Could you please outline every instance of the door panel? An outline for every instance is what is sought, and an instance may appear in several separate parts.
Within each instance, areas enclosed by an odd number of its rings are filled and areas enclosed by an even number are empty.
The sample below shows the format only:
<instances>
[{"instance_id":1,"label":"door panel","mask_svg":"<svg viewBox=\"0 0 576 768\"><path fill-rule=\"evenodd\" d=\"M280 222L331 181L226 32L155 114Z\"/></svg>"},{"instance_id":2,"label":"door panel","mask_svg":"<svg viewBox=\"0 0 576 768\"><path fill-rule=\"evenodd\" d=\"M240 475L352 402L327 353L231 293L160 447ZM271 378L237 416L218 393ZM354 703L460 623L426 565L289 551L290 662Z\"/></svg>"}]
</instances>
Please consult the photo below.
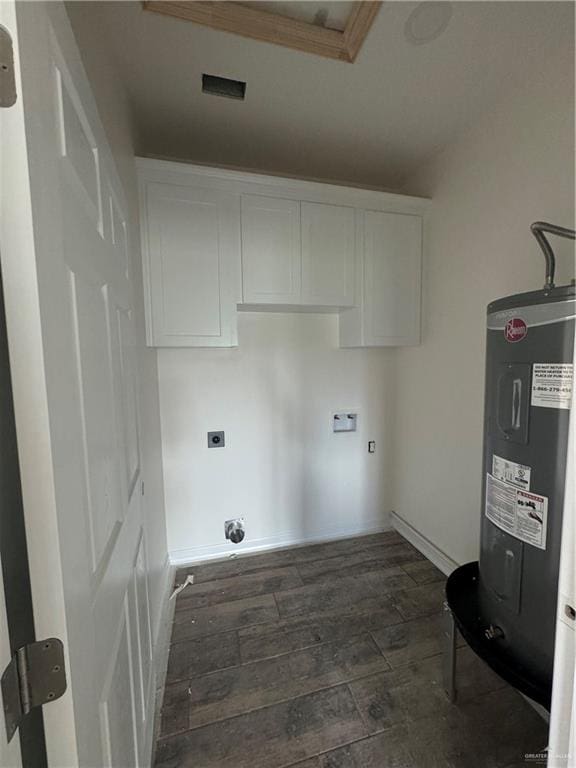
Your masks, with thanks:
<instances>
[{"instance_id":1,"label":"door panel","mask_svg":"<svg viewBox=\"0 0 576 768\"><path fill-rule=\"evenodd\" d=\"M71 276L71 299L76 341L76 361L81 408L81 426L83 438L83 456L88 503L87 510L90 524L93 571L97 569L116 536L123 517L117 468L118 457L114 417L115 409L109 341L108 316L109 312L106 286L85 284L75 276Z\"/></svg>"},{"instance_id":2,"label":"door panel","mask_svg":"<svg viewBox=\"0 0 576 768\"><path fill-rule=\"evenodd\" d=\"M255 195L243 195L241 204L243 301L247 303L274 304L297 304L300 300L300 202Z\"/></svg>"},{"instance_id":3,"label":"door panel","mask_svg":"<svg viewBox=\"0 0 576 768\"><path fill-rule=\"evenodd\" d=\"M117 641L111 657L101 700L101 723L104 758L106 766L134 766L138 765L135 735L135 724L130 642L126 607L123 612Z\"/></svg>"},{"instance_id":4,"label":"door panel","mask_svg":"<svg viewBox=\"0 0 576 768\"><path fill-rule=\"evenodd\" d=\"M349 207L302 202L301 206L302 226L302 302L309 305L346 307L354 305L355 233L355 210Z\"/></svg>"},{"instance_id":5,"label":"door panel","mask_svg":"<svg viewBox=\"0 0 576 768\"><path fill-rule=\"evenodd\" d=\"M56 100L56 115L58 130L59 149L65 176L84 205L86 210L99 232L102 232L102 209L100 193L100 173L98 148L74 85L68 73L55 65L54 72Z\"/></svg>"},{"instance_id":6,"label":"door panel","mask_svg":"<svg viewBox=\"0 0 576 768\"><path fill-rule=\"evenodd\" d=\"M234 195L203 189L195 189L173 185L151 183L146 186L148 260L150 281L152 340L156 346L233 346L236 342L235 314L237 297L238 218L238 203Z\"/></svg>"},{"instance_id":7,"label":"door panel","mask_svg":"<svg viewBox=\"0 0 576 768\"><path fill-rule=\"evenodd\" d=\"M62 637L67 650L67 694L44 711L49 764L128 768L150 764L142 750L152 718L150 627L140 483L139 423L131 279L128 207L63 6L57 2L15 4L22 74L20 106L26 138L10 192L29 182L29 198L20 194L18 216L27 211L32 226L15 228L8 255L2 254L11 283L13 334L11 353L15 355L22 443L21 460L28 530L34 555L32 577L38 632ZM35 418L28 426L30 402ZM29 362L27 368L20 364L21 355ZM34 496L35 487L42 487L42 495ZM31 230L33 241L22 240Z\"/></svg>"},{"instance_id":8,"label":"door panel","mask_svg":"<svg viewBox=\"0 0 576 768\"><path fill-rule=\"evenodd\" d=\"M129 625L132 629L131 638L131 655L134 662L134 684L136 720L142 733L147 721L147 703L150 691L152 654L151 649L151 638L148 607L148 599L144 545L144 541L141 537L136 556L128 595Z\"/></svg>"},{"instance_id":9,"label":"door panel","mask_svg":"<svg viewBox=\"0 0 576 768\"><path fill-rule=\"evenodd\" d=\"M364 295L366 323L365 340L366 345L409 344L418 344L420 337L421 250L421 219L417 216L369 211L364 212Z\"/></svg>"},{"instance_id":10,"label":"door panel","mask_svg":"<svg viewBox=\"0 0 576 768\"><path fill-rule=\"evenodd\" d=\"M117 346L120 367L118 375L121 387L121 401L119 411L121 415L124 450L125 473L128 501L134 489L140 470L140 456L136 369L134 342L133 315L132 311L117 307L115 312L116 328L113 337Z\"/></svg>"},{"instance_id":11,"label":"door panel","mask_svg":"<svg viewBox=\"0 0 576 768\"><path fill-rule=\"evenodd\" d=\"M148 189L151 252L158 257L151 262L153 284L159 290L153 294L153 304L156 332L162 336L181 335L217 336L221 334L220 301L220 261L218 245L218 214L217 203L194 198L193 192L188 200L186 191L172 195L176 190L164 188L156 196Z\"/></svg>"}]
</instances>

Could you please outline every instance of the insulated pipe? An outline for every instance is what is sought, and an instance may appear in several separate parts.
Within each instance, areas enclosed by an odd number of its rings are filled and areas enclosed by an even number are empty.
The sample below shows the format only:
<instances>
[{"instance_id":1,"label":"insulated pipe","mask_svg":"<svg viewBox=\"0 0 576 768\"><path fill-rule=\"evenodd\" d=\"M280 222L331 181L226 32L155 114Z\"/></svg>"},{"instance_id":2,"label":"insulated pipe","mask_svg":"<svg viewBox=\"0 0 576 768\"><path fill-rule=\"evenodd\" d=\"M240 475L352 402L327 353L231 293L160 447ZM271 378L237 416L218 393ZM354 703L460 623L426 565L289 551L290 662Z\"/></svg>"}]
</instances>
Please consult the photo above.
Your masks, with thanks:
<instances>
[{"instance_id":1,"label":"insulated pipe","mask_svg":"<svg viewBox=\"0 0 576 768\"><path fill-rule=\"evenodd\" d=\"M572 240L576 239L576 231L556 225L545 222L534 222L531 226L531 230L538 242L544 254L546 265L546 279L544 287L545 290L554 288L555 262L555 258L553 250L544 233L552 234Z\"/></svg>"}]
</instances>

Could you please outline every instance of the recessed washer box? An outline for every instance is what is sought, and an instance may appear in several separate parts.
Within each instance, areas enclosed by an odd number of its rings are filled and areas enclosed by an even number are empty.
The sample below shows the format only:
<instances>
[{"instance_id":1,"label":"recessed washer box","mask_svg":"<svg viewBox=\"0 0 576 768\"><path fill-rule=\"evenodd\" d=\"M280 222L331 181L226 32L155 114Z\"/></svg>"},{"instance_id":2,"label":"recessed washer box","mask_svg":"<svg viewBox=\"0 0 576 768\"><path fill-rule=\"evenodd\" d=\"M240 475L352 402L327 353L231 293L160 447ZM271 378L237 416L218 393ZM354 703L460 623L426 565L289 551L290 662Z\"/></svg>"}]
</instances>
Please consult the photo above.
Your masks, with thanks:
<instances>
[{"instance_id":1,"label":"recessed washer box","mask_svg":"<svg viewBox=\"0 0 576 768\"><path fill-rule=\"evenodd\" d=\"M333 415L333 432L355 432L357 429L357 413L343 412L345 413L338 413Z\"/></svg>"}]
</instances>

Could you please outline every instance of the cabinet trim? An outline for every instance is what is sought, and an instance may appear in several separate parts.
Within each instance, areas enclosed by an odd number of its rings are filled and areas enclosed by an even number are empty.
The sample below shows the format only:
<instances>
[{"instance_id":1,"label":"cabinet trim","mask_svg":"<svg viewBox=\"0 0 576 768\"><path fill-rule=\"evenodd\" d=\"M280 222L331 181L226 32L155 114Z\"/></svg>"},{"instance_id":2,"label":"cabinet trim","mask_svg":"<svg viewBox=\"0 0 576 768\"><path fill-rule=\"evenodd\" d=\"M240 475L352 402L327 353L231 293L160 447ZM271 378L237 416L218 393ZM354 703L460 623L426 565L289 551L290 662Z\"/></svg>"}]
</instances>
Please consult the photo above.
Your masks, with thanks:
<instances>
[{"instance_id":1,"label":"cabinet trim","mask_svg":"<svg viewBox=\"0 0 576 768\"><path fill-rule=\"evenodd\" d=\"M136 165L140 177L151 181L158 180L162 182L197 186L207 188L219 188L225 191L243 194L252 194L296 200L300 202L317 202L390 212L423 214L431 204L429 199L373 189L342 185L336 183L311 181L249 172L190 164L186 162L136 157Z\"/></svg>"}]
</instances>

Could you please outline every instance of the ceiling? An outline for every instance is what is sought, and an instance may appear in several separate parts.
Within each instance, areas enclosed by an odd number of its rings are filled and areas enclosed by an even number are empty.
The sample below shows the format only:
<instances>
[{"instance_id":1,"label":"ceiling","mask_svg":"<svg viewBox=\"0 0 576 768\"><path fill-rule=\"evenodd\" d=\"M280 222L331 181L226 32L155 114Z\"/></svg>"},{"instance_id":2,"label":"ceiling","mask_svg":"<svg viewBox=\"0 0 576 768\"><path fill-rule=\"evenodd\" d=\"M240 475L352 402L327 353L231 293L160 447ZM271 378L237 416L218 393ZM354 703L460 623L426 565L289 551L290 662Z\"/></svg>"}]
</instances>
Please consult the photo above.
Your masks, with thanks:
<instances>
[{"instance_id":1,"label":"ceiling","mask_svg":"<svg viewBox=\"0 0 576 768\"><path fill-rule=\"evenodd\" d=\"M88 16L92 33L109 45L127 89L136 120L138 153L254 170L392 189L399 188L407 177L496 103L537 74L543 60L553 55L556 48L574 45L574 4L567 2L455 2L449 26L437 39L421 45L410 42L405 33L405 24L417 4L410 2L384 2L355 64L331 60L143 11L141 2L79 2L69 4L72 23L81 13L85 29ZM201 94L202 72L247 81L245 102Z\"/></svg>"}]
</instances>

